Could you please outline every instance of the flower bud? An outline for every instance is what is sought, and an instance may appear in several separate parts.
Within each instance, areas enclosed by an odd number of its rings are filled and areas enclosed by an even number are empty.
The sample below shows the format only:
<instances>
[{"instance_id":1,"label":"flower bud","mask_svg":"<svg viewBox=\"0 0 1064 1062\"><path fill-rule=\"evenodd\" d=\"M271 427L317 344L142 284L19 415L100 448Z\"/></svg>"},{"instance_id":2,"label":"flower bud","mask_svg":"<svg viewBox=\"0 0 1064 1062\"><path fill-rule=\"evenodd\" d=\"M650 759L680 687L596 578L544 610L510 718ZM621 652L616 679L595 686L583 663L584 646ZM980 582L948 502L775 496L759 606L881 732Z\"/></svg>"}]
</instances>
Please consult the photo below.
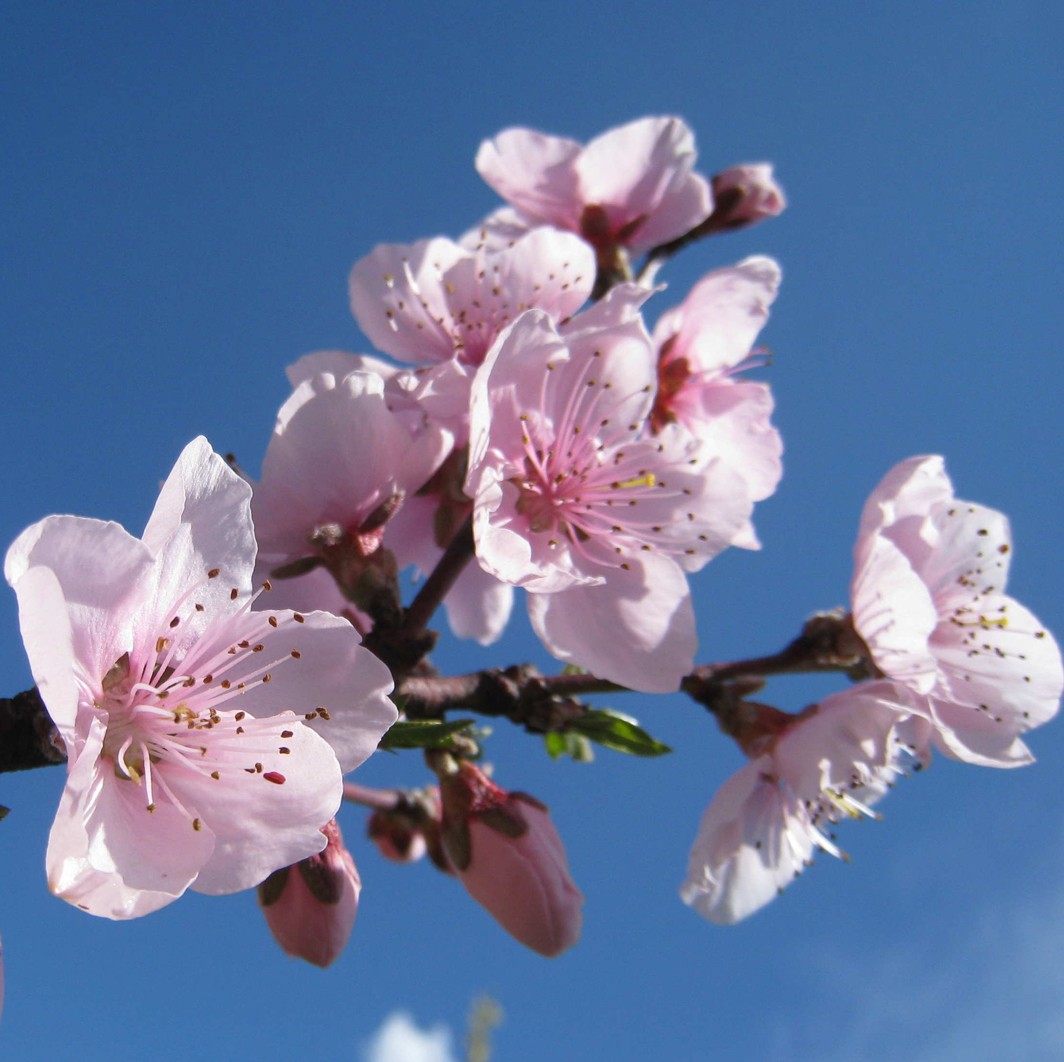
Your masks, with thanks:
<instances>
[{"instance_id":1,"label":"flower bud","mask_svg":"<svg viewBox=\"0 0 1064 1062\"><path fill-rule=\"evenodd\" d=\"M489 780L481 770L468 762L461 762L456 772L441 778L444 850L467 891L517 940L544 956L554 957L575 943L581 932L583 896L571 880L564 848L545 806L526 794L507 792Z\"/></svg>"},{"instance_id":2,"label":"flower bud","mask_svg":"<svg viewBox=\"0 0 1064 1062\"><path fill-rule=\"evenodd\" d=\"M438 868L447 873L454 873L442 849L440 834L441 828L441 810L439 789L433 786L403 794L404 798L393 808L377 809L370 815L367 826L368 835L385 858L399 862L414 862L427 854Z\"/></svg>"},{"instance_id":3,"label":"flower bud","mask_svg":"<svg viewBox=\"0 0 1064 1062\"><path fill-rule=\"evenodd\" d=\"M317 854L273 873L258 888L259 903L274 937L286 953L324 968L335 960L346 945L356 918L361 881L351 855L345 847L337 822L332 819L322 830L328 840L325 848Z\"/></svg>"},{"instance_id":4,"label":"flower bud","mask_svg":"<svg viewBox=\"0 0 1064 1062\"><path fill-rule=\"evenodd\" d=\"M712 187L715 204L714 212L709 223L717 230L741 228L780 214L786 206L786 200L783 192L773 177L773 169L771 163L747 163L730 168L712 177Z\"/></svg>"},{"instance_id":5,"label":"flower bud","mask_svg":"<svg viewBox=\"0 0 1064 1062\"><path fill-rule=\"evenodd\" d=\"M370 815L367 826L368 837L377 845L379 851L385 858L395 862L414 862L422 858L426 852L425 838L415 823L403 816L387 811L377 810Z\"/></svg>"}]
</instances>

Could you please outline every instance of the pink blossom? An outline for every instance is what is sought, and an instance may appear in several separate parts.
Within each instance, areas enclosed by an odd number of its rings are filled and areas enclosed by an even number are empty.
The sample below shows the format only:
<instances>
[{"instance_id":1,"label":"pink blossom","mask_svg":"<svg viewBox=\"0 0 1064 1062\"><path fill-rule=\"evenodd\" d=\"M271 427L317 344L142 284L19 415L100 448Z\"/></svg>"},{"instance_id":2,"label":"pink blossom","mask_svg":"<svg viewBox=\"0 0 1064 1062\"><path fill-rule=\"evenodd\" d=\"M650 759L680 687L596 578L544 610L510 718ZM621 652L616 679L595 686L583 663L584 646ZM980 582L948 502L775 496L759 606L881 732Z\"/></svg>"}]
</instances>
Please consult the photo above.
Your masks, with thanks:
<instances>
[{"instance_id":1,"label":"pink blossom","mask_svg":"<svg viewBox=\"0 0 1064 1062\"><path fill-rule=\"evenodd\" d=\"M345 600L326 580L288 579L280 575L304 576L318 565L325 567L350 600L363 612L394 584L396 564L383 545L389 522L405 501L426 483L451 450L452 436L428 420L413 402L396 410L385 394L385 380L372 372L322 372L303 379L281 409L264 461L261 481L255 488L252 508L259 545L259 573L277 578L280 591L296 607L341 608L336 602Z\"/></svg>"},{"instance_id":2,"label":"pink blossom","mask_svg":"<svg viewBox=\"0 0 1064 1062\"><path fill-rule=\"evenodd\" d=\"M543 223L578 233L601 253L622 245L636 254L686 233L709 215L713 202L708 181L693 171L696 155L693 133L681 119L673 117L646 117L607 131L586 144L524 128L511 128L482 143L475 160L479 174L517 210L503 210L497 219L489 218L485 224L489 233L496 220L509 227L510 236L522 226Z\"/></svg>"},{"instance_id":3,"label":"pink blossom","mask_svg":"<svg viewBox=\"0 0 1064 1062\"><path fill-rule=\"evenodd\" d=\"M1034 758L1019 736L1055 716L1064 681L1059 646L1032 613L1004 592L1011 553L1011 535L1006 517L995 510L956 499L941 456L906 459L889 472L865 504L855 550L855 572L852 585L853 623L879 670L921 695L919 709L934 726L934 744L949 756L976 764L1005 767L1027 764Z\"/></svg>"},{"instance_id":4,"label":"pink blossom","mask_svg":"<svg viewBox=\"0 0 1064 1062\"><path fill-rule=\"evenodd\" d=\"M412 381L404 381L423 410L454 435L458 447L468 439L469 395L473 372L503 329L526 308L541 308L559 321L574 313L586 300L596 277L593 251L577 236L542 226L494 250L477 243L467 248L441 237L408 245L381 245L355 265L350 277L351 307L363 331L379 349L400 360L423 366Z\"/></svg>"},{"instance_id":5,"label":"pink blossom","mask_svg":"<svg viewBox=\"0 0 1064 1062\"><path fill-rule=\"evenodd\" d=\"M463 365L478 366L501 331L526 308L541 308L558 321L572 314L586 301L595 279L595 256L583 241L572 235L549 228L537 228L503 249L493 251L482 247L469 250L443 237L406 245L381 245L354 266L350 279L351 308L363 332L378 349L399 360L419 364L445 362L456 357Z\"/></svg>"},{"instance_id":6,"label":"pink blossom","mask_svg":"<svg viewBox=\"0 0 1064 1062\"><path fill-rule=\"evenodd\" d=\"M454 772L441 777L444 851L468 892L516 939L543 956L553 957L575 944L581 932L583 897L571 879L563 844L543 804L525 794L502 790L474 765L463 761Z\"/></svg>"},{"instance_id":7,"label":"pink blossom","mask_svg":"<svg viewBox=\"0 0 1064 1062\"><path fill-rule=\"evenodd\" d=\"M768 218L778 216L786 208L786 201L783 191L775 181L772 163L761 162L736 165L712 177L712 189L715 202L713 224L715 229L732 229L748 226Z\"/></svg>"},{"instance_id":8,"label":"pink blossom","mask_svg":"<svg viewBox=\"0 0 1064 1062\"><path fill-rule=\"evenodd\" d=\"M68 778L48 844L47 870L55 894L94 914L114 918L135 917L168 904L190 887L206 893L228 893L253 886L274 871L322 849L321 825L333 816L340 802L342 774L367 759L396 717L388 670L362 646L351 625L331 615L254 610L251 578L255 555L249 489L200 438L187 446L165 484L141 540L115 524L67 516L51 516L23 532L6 555L5 574L18 596L22 631L34 678L68 750Z\"/></svg>"},{"instance_id":9,"label":"pink blossom","mask_svg":"<svg viewBox=\"0 0 1064 1062\"><path fill-rule=\"evenodd\" d=\"M540 228L521 236L512 245L496 251L483 248L468 250L446 238L423 239L417 244L382 244L351 269L351 310L373 345L400 361L419 364L457 359L468 365L479 365L498 334L521 312L537 307L558 320L578 311L595 283L595 255L580 238L554 229Z\"/></svg>"},{"instance_id":10,"label":"pink blossom","mask_svg":"<svg viewBox=\"0 0 1064 1062\"><path fill-rule=\"evenodd\" d=\"M466 491L474 500L474 528L478 561L493 576L529 590L529 611L535 631L552 653L624 685L651 692L675 690L692 663L696 639L686 572L696 570L736 538L751 513L749 493L733 469L714 463L691 434L666 430L653 437L643 429L654 399L656 359L640 319L623 315L617 323L558 332L545 314L530 310L505 332L477 374L472 398L470 455Z\"/></svg>"},{"instance_id":11,"label":"pink blossom","mask_svg":"<svg viewBox=\"0 0 1064 1062\"><path fill-rule=\"evenodd\" d=\"M322 968L328 967L342 952L348 941L356 919L361 880L351 854L344 845L338 825L334 818L322 830L327 842L324 849L294 865L277 870L258 887L259 902L272 934L286 954L303 959Z\"/></svg>"},{"instance_id":12,"label":"pink blossom","mask_svg":"<svg viewBox=\"0 0 1064 1062\"><path fill-rule=\"evenodd\" d=\"M660 316L652 336L658 352L658 390L650 421L656 430L676 421L700 438L715 460L733 469L753 504L773 494L782 473L780 435L771 423L773 400L768 385L739 377L739 372L751 364L752 345L766 319L780 282L780 268L770 257L750 257L736 266L711 272L695 286L681 305ZM750 524L733 544L756 547L758 542Z\"/></svg>"},{"instance_id":13,"label":"pink blossom","mask_svg":"<svg viewBox=\"0 0 1064 1062\"><path fill-rule=\"evenodd\" d=\"M451 435L419 400L417 375L406 369L397 370L376 359L329 350L306 356L288 370L295 389L282 408L263 465L262 480L255 490L253 510L260 549L259 575L310 570L275 581L277 595L290 607L324 609L349 616L362 631L372 625L369 616L338 589L338 580L356 594L371 595L398 570L414 564L421 573L430 571L472 508L449 471L455 462ZM503 632L512 607L512 591L473 565L466 567L444 602L454 634L490 644Z\"/></svg>"},{"instance_id":14,"label":"pink blossom","mask_svg":"<svg viewBox=\"0 0 1064 1062\"><path fill-rule=\"evenodd\" d=\"M889 682L865 683L828 697L810 711L771 728L747 750L753 758L724 784L705 812L690 855L687 877L680 890L681 898L709 920L722 924L736 923L767 904L809 865L817 848L846 859L829 835L833 826L842 819L873 815L870 809L910 764L927 762L928 725L921 717L907 713L913 699L907 690Z\"/></svg>"}]
</instances>

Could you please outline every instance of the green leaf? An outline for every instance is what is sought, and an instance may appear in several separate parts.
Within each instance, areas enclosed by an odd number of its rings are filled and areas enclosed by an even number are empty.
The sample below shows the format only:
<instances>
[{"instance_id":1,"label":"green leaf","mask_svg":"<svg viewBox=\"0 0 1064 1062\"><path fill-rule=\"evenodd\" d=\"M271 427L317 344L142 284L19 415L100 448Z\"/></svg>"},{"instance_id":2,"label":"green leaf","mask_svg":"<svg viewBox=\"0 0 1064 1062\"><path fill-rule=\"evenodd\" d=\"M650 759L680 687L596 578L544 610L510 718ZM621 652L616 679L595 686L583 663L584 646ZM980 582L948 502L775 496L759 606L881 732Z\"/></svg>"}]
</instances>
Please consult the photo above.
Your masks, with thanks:
<instances>
[{"instance_id":1,"label":"green leaf","mask_svg":"<svg viewBox=\"0 0 1064 1062\"><path fill-rule=\"evenodd\" d=\"M627 754L641 756L658 756L672 752L671 748L651 737L633 718L610 709L592 709L570 722L570 729L603 746Z\"/></svg>"},{"instance_id":2,"label":"green leaf","mask_svg":"<svg viewBox=\"0 0 1064 1062\"><path fill-rule=\"evenodd\" d=\"M557 760L566 754L576 762L592 762L594 758L594 751L586 738L579 734L570 731L565 733L552 732L544 735L546 749L552 760Z\"/></svg>"},{"instance_id":3,"label":"green leaf","mask_svg":"<svg viewBox=\"0 0 1064 1062\"><path fill-rule=\"evenodd\" d=\"M446 748L450 746L452 735L467 730L474 725L474 719L462 719L450 721L398 721L386 733L381 740L378 747L384 750L426 748Z\"/></svg>"}]
</instances>

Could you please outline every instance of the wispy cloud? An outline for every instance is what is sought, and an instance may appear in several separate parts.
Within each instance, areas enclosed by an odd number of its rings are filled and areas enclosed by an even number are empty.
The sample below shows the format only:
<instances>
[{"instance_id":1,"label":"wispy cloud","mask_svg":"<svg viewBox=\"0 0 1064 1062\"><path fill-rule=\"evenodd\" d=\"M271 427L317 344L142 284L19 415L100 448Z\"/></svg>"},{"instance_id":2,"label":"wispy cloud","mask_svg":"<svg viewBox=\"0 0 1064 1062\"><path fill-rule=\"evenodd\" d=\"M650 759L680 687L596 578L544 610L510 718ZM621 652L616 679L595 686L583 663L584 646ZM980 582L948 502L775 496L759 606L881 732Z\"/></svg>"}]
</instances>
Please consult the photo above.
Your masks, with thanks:
<instances>
[{"instance_id":1,"label":"wispy cloud","mask_svg":"<svg viewBox=\"0 0 1064 1062\"><path fill-rule=\"evenodd\" d=\"M820 983L822 1003L815 1021L804 1021L801 1028L778 1029L772 1057L791 1058L803 1055L827 1062L874 1062L901 1056L912 1062L978 1059L982 1062L1054 1062L1064 1057L1064 854L1064 844L1049 831L1049 841L1057 841L1056 853L1039 860L1039 877L1026 879L1021 893L1002 896L1000 905L980 908L969 918L963 935L930 923L904 928L885 949L880 939L869 940L869 953L856 958L827 952L812 961L811 978ZM942 896L928 897L928 904L941 906Z\"/></svg>"}]
</instances>

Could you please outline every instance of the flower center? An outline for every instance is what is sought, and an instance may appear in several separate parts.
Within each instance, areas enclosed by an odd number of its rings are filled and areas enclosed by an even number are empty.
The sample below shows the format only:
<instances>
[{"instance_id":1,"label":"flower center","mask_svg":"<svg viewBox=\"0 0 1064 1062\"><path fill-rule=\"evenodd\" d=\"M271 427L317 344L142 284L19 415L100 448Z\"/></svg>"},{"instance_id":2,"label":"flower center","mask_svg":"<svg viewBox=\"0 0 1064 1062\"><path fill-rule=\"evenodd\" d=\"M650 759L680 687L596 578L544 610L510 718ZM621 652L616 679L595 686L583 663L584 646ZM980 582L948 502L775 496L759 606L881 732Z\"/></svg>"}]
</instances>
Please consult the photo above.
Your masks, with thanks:
<instances>
[{"instance_id":1,"label":"flower center","mask_svg":"<svg viewBox=\"0 0 1064 1062\"><path fill-rule=\"evenodd\" d=\"M275 668L303 656L294 647L275 660L276 640L266 653L268 638L282 625L303 624L303 615L249 611L257 593L233 612L220 615L192 643L175 641L174 631L205 607L190 600L195 587L176 604L165 635L146 640L116 661L103 678L92 705L107 714L102 757L112 763L115 776L143 786L146 809L153 812L160 796L183 812L187 810L179 796L183 777L218 779L239 770L277 784L284 784L284 774L264 769L263 760L292 750L277 741L293 739L298 724L293 716L289 729L277 731L276 719L257 720L245 710L218 710L229 700L270 682ZM195 830L203 825L193 811L187 813ZM236 601L240 591L233 589L230 600ZM325 708L316 713L327 719Z\"/></svg>"},{"instance_id":2,"label":"flower center","mask_svg":"<svg viewBox=\"0 0 1064 1062\"><path fill-rule=\"evenodd\" d=\"M580 469L572 469L551 474L551 455L538 452L525 457L524 477L514 477L511 481L520 490L516 510L528 519L530 530L535 533L550 532L567 528L566 510L581 502L580 490L587 477Z\"/></svg>"}]
</instances>

